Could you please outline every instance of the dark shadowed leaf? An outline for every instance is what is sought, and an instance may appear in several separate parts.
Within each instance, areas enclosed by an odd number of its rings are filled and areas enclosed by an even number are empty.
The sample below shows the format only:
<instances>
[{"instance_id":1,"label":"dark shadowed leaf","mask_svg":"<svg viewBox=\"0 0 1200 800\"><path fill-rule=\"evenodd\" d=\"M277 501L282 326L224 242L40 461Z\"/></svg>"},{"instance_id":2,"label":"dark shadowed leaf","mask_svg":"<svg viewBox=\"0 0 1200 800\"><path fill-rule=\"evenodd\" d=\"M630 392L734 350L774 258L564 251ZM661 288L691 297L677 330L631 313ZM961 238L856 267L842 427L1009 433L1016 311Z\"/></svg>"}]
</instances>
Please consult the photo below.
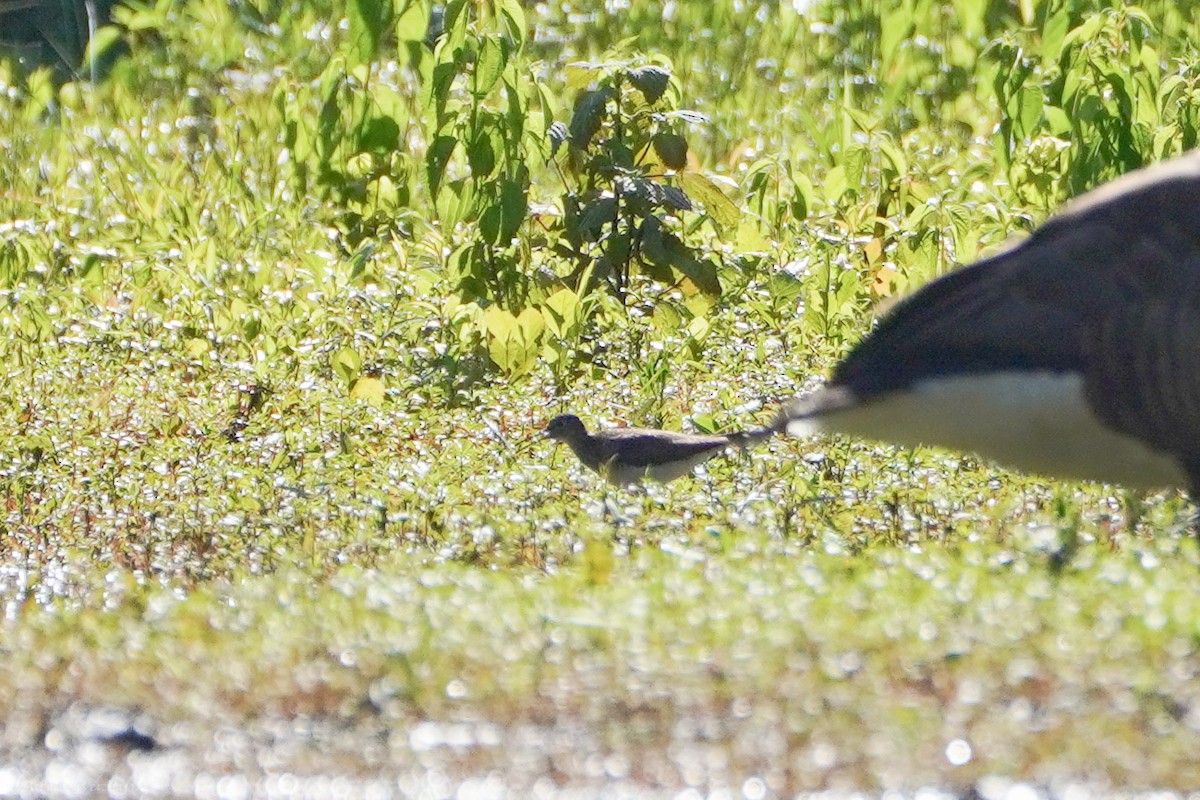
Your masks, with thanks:
<instances>
[{"instance_id":1,"label":"dark shadowed leaf","mask_svg":"<svg viewBox=\"0 0 1200 800\"><path fill-rule=\"evenodd\" d=\"M687 160L688 146L686 140L680 135L668 132L661 132L654 135L652 139L652 144L656 153L664 165L674 170L681 170L686 166Z\"/></svg>"},{"instance_id":2,"label":"dark shadowed leaf","mask_svg":"<svg viewBox=\"0 0 1200 800\"><path fill-rule=\"evenodd\" d=\"M440 186L448 162L457 144L457 140L451 136L446 135L437 137L430 146L426 156L426 162L427 176L431 193L436 195Z\"/></svg>"},{"instance_id":3,"label":"dark shadowed leaf","mask_svg":"<svg viewBox=\"0 0 1200 800\"><path fill-rule=\"evenodd\" d=\"M473 178L486 178L494 171L496 163L495 152L489 130L481 130L467 148L467 159Z\"/></svg>"},{"instance_id":4,"label":"dark shadowed leaf","mask_svg":"<svg viewBox=\"0 0 1200 800\"><path fill-rule=\"evenodd\" d=\"M663 186L664 200L664 205L674 210L679 210L688 211L693 210L693 206L683 191L677 187L673 186Z\"/></svg>"},{"instance_id":5,"label":"dark shadowed leaf","mask_svg":"<svg viewBox=\"0 0 1200 800\"><path fill-rule=\"evenodd\" d=\"M649 104L653 104L661 98L669 83L670 73L662 67L650 65L629 70L628 77L631 84L641 92Z\"/></svg>"},{"instance_id":6,"label":"dark shadowed leaf","mask_svg":"<svg viewBox=\"0 0 1200 800\"><path fill-rule=\"evenodd\" d=\"M648 263L659 269L668 267L682 278L686 278L697 292L713 298L720 296L721 288L715 265L709 262L698 260L690 249L670 231L664 229L659 219L651 217L644 222L642 228L642 253ZM647 269L646 273L661 281L660 271Z\"/></svg>"},{"instance_id":7,"label":"dark shadowed leaf","mask_svg":"<svg viewBox=\"0 0 1200 800\"><path fill-rule=\"evenodd\" d=\"M527 213L527 202L526 183L522 180L509 179L504 181L501 188L501 200L502 218L500 234L500 243L507 243L515 236Z\"/></svg>"},{"instance_id":8,"label":"dark shadowed leaf","mask_svg":"<svg viewBox=\"0 0 1200 800\"><path fill-rule=\"evenodd\" d=\"M394 119L387 117L375 117L370 120L363 129L359 138L357 150L361 152L365 151L374 152L392 152L398 149L400 136L400 128Z\"/></svg>"},{"instance_id":9,"label":"dark shadowed leaf","mask_svg":"<svg viewBox=\"0 0 1200 800\"><path fill-rule=\"evenodd\" d=\"M612 197L603 197L594 201L584 208L580 215L578 227L580 233L587 241L594 241L599 238L602 228L614 219L616 211L616 200Z\"/></svg>"},{"instance_id":10,"label":"dark shadowed leaf","mask_svg":"<svg viewBox=\"0 0 1200 800\"><path fill-rule=\"evenodd\" d=\"M611 95L610 90L606 89L585 91L581 93L575 105L570 127L571 142L574 147L584 150L589 144L602 125L607 103Z\"/></svg>"}]
</instances>

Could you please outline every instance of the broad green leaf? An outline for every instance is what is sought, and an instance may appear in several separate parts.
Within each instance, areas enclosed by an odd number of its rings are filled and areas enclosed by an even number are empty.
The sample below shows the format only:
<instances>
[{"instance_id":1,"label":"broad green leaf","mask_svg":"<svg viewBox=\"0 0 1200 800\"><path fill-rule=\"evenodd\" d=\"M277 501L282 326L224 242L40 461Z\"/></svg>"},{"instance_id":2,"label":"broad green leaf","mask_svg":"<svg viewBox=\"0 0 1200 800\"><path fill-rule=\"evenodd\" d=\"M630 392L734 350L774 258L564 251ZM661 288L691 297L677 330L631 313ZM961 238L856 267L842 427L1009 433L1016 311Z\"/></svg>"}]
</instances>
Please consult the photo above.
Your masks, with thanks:
<instances>
[{"instance_id":1,"label":"broad green leaf","mask_svg":"<svg viewBox=\"0 0 1200 800\"><path fill-rule=\"evenodd\" d=\"M682 188L690 199L697 200L704 206L705 210L721 229L734 229L740 218L740 210L711 180L699 173L687 172L677 175Z\"/></svg>"},{"instance_id":2,"label":"broad green leaf","mask_svg":"<svg viewBox=\"0 0 1200 800\"><path fill-rule=\"evenodd\" d=\"M647 103L652 105L661 98L669 84L670 72L660 66L652 65L647 65L630 70L627 74L630 83L641 92Z\"/></svg>"},{"instance_id":3,"label":"broad green leaf","mask_svg":"<svg viewBox=\"0 0 1200 800\"><path fill-rule=\"evenodd\" d=\"M523 344L532 350L545 330L545 322L542 314L536 308L526 308L516 318Z\"/></svg>"},{"instance_id":4,"label":"broad green leaf","mask_svg":"<svg viewBox=\"0 0 1200 800\"><path fill-rule=\"evenodd\" d=\"M863 185L866 169L870 159L870 154L865 145L855 144L847 148L842 159L847 188L856 190Z\"/></svg>"},{"instance_id":5,"label":"broad green leaf","mask_svg":"<svg viewBox=\"0 0 1200 800\"><path fill-rule=\"evenodd\" d=\"M86 66L101 60L116 45L121 41L121 29L115 26L107 25L97 29L90 39L84 52L82 63Z\"/></svg>"},{"instance_id":6,"label":"broad green leaf","mask_svg":"<svg viewBox=\"0 0 1200 800\"><path fill-rule=\"evenodd\" d=\"M360 152L365 151L389 153L399 149L401 133L400 126L394 119L384 116L374 116L362 127L357 144L357 148Z\"/></svg>"},{"instance_id":7,"label":"broad green leaf","mask_svg":"<svg viewBox=\"0 0 1200 800\"><path fill-rule=\"evenodd\" d=\"M886 69L890 69L894 62L900 46L903 42L910 38L914 28L912 13L907 4L887 4L886 9L883 14L880 37L880 56Z\"/></svg>"},{"instance_id":8,"label":"broad green leaf","mask_svg":"<svg viewBox=\"0 0 1200 800\"><path fill-rule=\"evenodd\" d=\"M1106 21L1103 14L1096 13L1086 17L1083 23L1068 32L1061 43L1063 48L1079 43L1086 43L1094 39Z\"/></svg>"},{"instance_id":9,"label":"broad green leaf","mask_svg":"<svg viewBox=\"0 0 1200 800\"><path fill-rule=\"evenodd\" d=\"M527 35L527 25L524 11L519 0L502 0L500 7L501 13L506 22L508 31L519 47L524 43Z\"/></svg>"},{"instance_id":10,"label":"broad green leaf","mask_svg":"<svg viewBox=\"0 0 1200 800\"><path fill-rule=\"evenodd\" d=\"M811 179L806 174L797 172L792 175L792 182L795 190L792 199L791 212L793 217L798 220L806 219L812 211L814 206L815 192Z\"/></svg>"},{"instance_id":11,"label":"broad green leaf","mask_svg":"<svg viewBox=\"0 0 1200 800\"><path fill-rule=\"evenodd\" d=\"M842 165L836 165L829 170L823 183L823 193L826 201L835 203L840 199L847 189L847 185L845 169Z\"/></svg>"},{"instance_id":12,"label":"broad green leaf","mask_svg":"<svg viewBox=\"0 0 1200 800\"><path fill-rule=\"evenodd\" d=\"M1036 134L1037 124L1043 114L1044 96L1042 88L1037 85L1031 84L1022 87L1018 93L1017 126L1018 135L1022 138L1031 137Z\"/></svg>"},{"instance_id":13,"label":"broad green leaf","mask_svg":"<svg viewBox=\"0 0 1200 800\"><path fill-rule=\"evenodd\" d=\"M654 151L665 166L673 170L682 170L687 164L688 145L684 137L674 133L666 132L659 132L654 135L651 141Z\"/></svg>"},{"instance_id":14,"label":"broad green leaf","mask_svg":"<svg viewBox=\"0 0 1200 800\"><path fill-rule=\"evenodd\" d=\"M494 171L496 164L496 157L492 139L492 134L495 129L494 126L486 126L477 132L476 138L468 145L466 153L469 167L474 178L481 179L489 177Z\"/></svg>"},{"instance_id":15,"label":"broad green leaf","mask_svg":"<svg viewBox=\"0 0 1200 800\"><path fill-rule=\"evenodd\" d=\"M585 149L602 126L611 92L609 89L588 90L581 93L575 104L570 124L571 144L578 149Z\"/></svg>"},{"instance_id":16,"label":"broad green leaf","mask_svg":"<svg viewBox=\"0 0 1200 800\"><path fill-rule=\"evenodd\" d=\"M602 66L587 62L574 62L566 65L564 69L565 75L565 88L568 93L587 87L594 80L603 74L604 70Z\"/></svg>"},{"instance_id":17,"label":"broad green leaf","mask_svg":"<svg viewBox=\"0 0 1200 800\"><path fill-rule=\"evenodd\" d=\"M1056 106L1046 105L1043 110L1049 130L1055 137L1063 137L1070 133L1072 129L1072 124L1069 115L1062 109Z\"/></svg>"},{"instance_id":18,"label":"broad green leaf","mask_svg":"<svg viewBox=\"0 0 1200 800\"><path fill-rule=\"evenodd\" d=\"M473 94L479 99L488 95L499 79L507 62L507 58L504 49L496 37L487 37L483 42L478 52L474 68Z\"/></svg>"},{"instance_id":19,"label":"broad green leaf","mask_svg":"<svg viewBox=\"0 0 1200 800\"><path fill-rule=\"evenodd\" d=\"M579 296L572 290L564 288L549 296L543 303L543 315L546 326L557 338L568 338L575 330L579 322L580 302Z\"/></svg>"},{"instance_id":20,"label":"broad green leaf","mask_svg":"<svg viewBox=\"0 0 1200 800\"><path fill-rule=\"evenodd\" d=\"M426 37L429 21L429 10L425 0L405 0L397 18L395 29L396 38L400 42L423 43Z\"/></svg>"},{"instance_id":21,"label":"broad green leaf","mask_svg":"<svg viewBox=\"0 0 1200 800\"><path fill-rule=\"evenodd\" d=\"M383 381L376 377L364 377L357 378L350 391L350 398L367 402L373 405L381 405L385 398L385 387Z\"/></svg>"},{"instance_id":22,"label":"broad green leaf","mask_svg":"<svg viewBox=\"0 0 1200 800\"><path fill-rule=\"evenodd\" d=\"M1069 9L1063 8L1050 16L1042 30L1042 47L1041 54L1043 65L1047 66L1056 65L1061 54L1064 41L1070 26L1070 14Z\"/></svg>"},{"instance_id":23,"label":"broad green leaf","mask_svg":"<svg viewBox=\"0 0 1200 800\"><path fill-rule=\"evenodd\" d=\"M351 45L351 65L366 64L375 60L384 31L389 25L392 6L390 0L350 0L347 6L349 30L349 38Z\"/></svg>"},{"instance_id":24,"label":"broad green leaf","mask_svg":"<svg viewBox=\"0 0 1200 800\"><path fill-rule=\"evenodd\" d=\"M357 352L350 348L342 348L335 353L331 360L331 365L335 373L340 375L348 384L361 373L362 359Z\"/></svg>"},{"instance_id":25,"label":"broad green leaf","mask_svg":"<svg viewBox=\"0 0 1200 800\"><path fill-rule=\"evenodd\" d=\"M645 271L653 278L665 283L670 279L666 274L654 271L652 267L669 268L676 275L689 280L694 291L715 298L721 295L721 287L715 265L710 262L697 259L694 253L673 233L663 228L661 223L656 217L650 217L643 222L641 250L649 268Z\"/></svg>"},{"instance_id":26,"label":"broad green leaf","mask_svg":"<svg viewBox=\"0 0 1200 800\"><path fill-rule=\"evenodd\" d=\"M536 309L525 309L518 317L499 307L489 307L484 313L485 325L489 335L488 352L493 362L504 371L513 375L519 375L532 369L538 353L538 343L545 326L542 316Z\"/></svg>"},{"instance_id":27,"label":"broad green leaf","mask_svg":"<svg viewBox=\"0 0 1200 800\"><path fill-rule=\"evenodd\" d=\"M500 206L502 211L502 219L500 233L500 243L506 243L514 237L525 219L527 211L527 191L526 182L523 175L516 179L507 179L502 183L501 190Z\"/></svg>"},{"instance_id":28,"label":"broad green leaf","mask_svg":"<svg viewBox=\"0 0 1200 800\"><path fill-rule=\"evenodd\" d=\"M882 155L884 160L892 169L898 177L906 176L908 169L907 161L902 151L894 142L889 134L883 132L876 138L874 143Z\"/></svg>"}]
</instances>

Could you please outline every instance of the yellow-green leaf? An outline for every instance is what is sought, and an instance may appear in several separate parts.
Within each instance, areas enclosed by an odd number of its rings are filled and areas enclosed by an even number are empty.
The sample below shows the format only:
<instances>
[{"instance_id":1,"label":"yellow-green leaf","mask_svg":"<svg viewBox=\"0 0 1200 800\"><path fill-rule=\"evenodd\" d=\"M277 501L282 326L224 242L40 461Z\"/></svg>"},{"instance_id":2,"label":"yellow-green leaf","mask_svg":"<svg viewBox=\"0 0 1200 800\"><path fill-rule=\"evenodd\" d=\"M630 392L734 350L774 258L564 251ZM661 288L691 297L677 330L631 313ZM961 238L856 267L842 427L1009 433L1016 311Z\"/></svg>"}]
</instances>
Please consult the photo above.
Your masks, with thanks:
<instances>
[{"instance_id":1,"label":"yellow-green leaf","mask_svg":"<svg viewBox=\"0 0 1200 800\"><path fill-rule=\"evenodd\" d=\"M699 173L686 172L679 175L681 186L690 199L698 200L712 219L722 228L735 228L741 215L738 208L710 179Z\"/></svg>"},{"instance_id":2,"label":"yellow-green leaf","mask_svg":"<svg viewBox=\"0 0 1200 800\"><path fill-rule=\"evenodd\" d=\"M362 362L360 357L352 348L342 348L331 358L331 365L335 372L341 375L348 383L360 374Z\"/></svg>"},{"instance_id":3,"label":"yellow-green leaf","mask_svg":"<svg viewBox=\"0 0 1200 800\"><path fill-rule=\"evenodd\" d=\"M371 377L361 377L353 383L350 393L351 398L364 401L374 405L381 405L385 397L385 386L381 378Z\"/></svg>"}]
</instances>

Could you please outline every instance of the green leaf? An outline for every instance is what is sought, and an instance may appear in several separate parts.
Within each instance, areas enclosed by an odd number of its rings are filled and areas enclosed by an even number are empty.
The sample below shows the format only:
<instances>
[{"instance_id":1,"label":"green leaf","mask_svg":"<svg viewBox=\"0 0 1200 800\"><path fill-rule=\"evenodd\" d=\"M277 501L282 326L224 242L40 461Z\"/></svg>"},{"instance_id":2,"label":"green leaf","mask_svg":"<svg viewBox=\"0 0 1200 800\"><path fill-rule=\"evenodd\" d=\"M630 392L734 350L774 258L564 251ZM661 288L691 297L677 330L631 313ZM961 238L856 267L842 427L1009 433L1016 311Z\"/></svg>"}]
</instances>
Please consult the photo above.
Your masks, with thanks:
<instances>
[{"instance_id":1,"label":"green leaf","mask_svg":"<svg viewBox=\"0 0 1200 800\"><path fill-rule=\"evenodd\" d=\"M504 244L508 242L515 236L526 216L527 210L527 181L522 179L506 179L501 185L501 199L502 221L500 231L500 243Z\"/></svg>"},{"instance_id":2,"label":"green leaf","mask_svg":"<svg viewBox=\"0 0 1200 800\"><path fill-rule=\"evenodd\" d=\"M331 365L335 373L340 375L348 384L360 374L362 363L361 357L352 348L342 348L334 354L331 360Z\"/></svg>"},{"instance_id":3,"label":"green leaf","mask_svg":"<svg viewBox=\"0 0 1200 800\"><path fill-rule=\"evenodd\" d=\"M116 45L121 41L121 31L117 26L108 25L98 28L89 40L83 56L83 64L88 65L100 60Z\"/></svg>"},{"instance_id":4,"label":"green leaf","mask_svg":"<svg viewBox=\"0 0 1200 800\"><path fill-rule=\"evenodd\" d=\"M506 24L507 31L519 47L523 44L527 36L527 26L525 14L519 0L502 0L500 7L501 14Z\"/></svg>"},{"instance_id":5,"label":"green leaf","mask_svg":"<svg viewBox=\"0 0 1200 800\"><path fill-rule=\"evenodd\" d=\"M593 201L580 212L577 224L577 228L581 236L587 241L596 241L599 237L603 227L615 219L616 211L616 199L612 197L602 197Z\"/></svg>"},{"instance_id":6,"label":"green leaf","mask_svg":"<svg viewBox=\"0 0 1200 800\"><path fill-rule=\"evenodd\" d=\"M884 161L891 167L897 177L902 177L908 173L907 161L902 151L894 142L890 134L883 132L876 138L874 143L883 157Z\"/></svg>"},{"instance_id":7,"label":"green leaf","mask_svg":"<svg viewBox=\"0 0 1200 800\"><path fill-rule=\"evenodd\" d=\"M587 62L573 62L566 65L564 69L565 75L565 88L567 92L572 92L583 88L589 85L604 72L603 66Z\"/></svg>"},{"instance_id":8,"label":"green leaf","mask_svg":"<svg viewBox=\"0 0 1200 800\"><path fill-rule=\"evenodd\" d=\"M424 43L429 22L429 10L424 0L407 0L398 14L395 27L395 34L398 42Z\"/></svg>"},{"instance_id":9,"label":"green leaf","mask_svg":"<svg viewBox=\"0 0 1200 800\"><path fill-rule=\"evenodd\" d=\"M673 170L683 170L687 163L688 145L683 136L669 132L659 132L653 136L651 142L655 152L664 165Z\"/></svg>"},{"instance_id":10,"label":"green leaf","mask_svg":"<svg viewBox=\"0 0 1200 800\"><path fill-rule=\"evenodd\" d=\"M1046 105L1043 110L1049 130L1054 136L1061 137L1070 133L1072 129L1072 124L1069 115L1062 109L1056 106L1052 106Z\"/></svg>"},{"instance_id":11,"label":"green leaf","mask_svg":"<svg viewBox=\"0 0 1200 800\"><path fill-rule=\"evenodd\" d=\"M823 185L823 193L827 201L832 202L837 202L848 188L845 169L842 165L838 165L831 168L826 175Z\"/></svg>"},{"instance_id":12,"label":"green leaf","mask_svg":"<svg viewBox=\"0 0 1200 800\"><path fill-rule=\"evenodd\" d=\"M518 317L494 305L484 311L484 324L489 336L488 353L493 362L504 371L515 376L529 371L536 361L539 340L545 329L545 323L541 314L534 308L525 309Z\"/></svg>"},{"instance_id":13,"label":"green leaf","mask_svg":"<svg viewBox=\"0 0 1200 800\"><path fill-rule=\"evenodd\" d=\"M543 314L546 325L554 336L561 339L567 338L574 333L579 323L579 315L581 303L578 295L570 289L564 288L549 296L543 303Z\"/></svg>"},{"instance_id":14,"label":"green leaf","mask_svg":"<svg viewBox=\"0 0 1200 800\"><path fill-rule=\"evenodd\" d=\"M435 195L438 193L446 167L457 144L457 140L452 136L444 135L436 138L429 148L426 157L427 176L431 193Z\"/></svg>"},{"instance_id":15,"label":"green leaf","mask_svg":"<svg viewBox=\"0 0 1200 800\"><path fill-rule=\"evenodd\" d=\"M1017 95L1018 104L1016 121L1018 134L1022 138L1035 136L1036 132L1036 126L1042 115L1044 104L1044 94L1042 88L1037 85L1030 84L1021 88Z\"/></svg>"},{"instance_id":16,"label":"green leaf","mask_svg":"<svg viewBox=\"0 0 1200 800\"><path fill-rule=\"evenodd\" d=\"M690 249L675 235L662 227L662 223L655 217L649 217L642 224L641 251L646 261L652 267L668 268L690 282L685 293L700 293L714 298L720 296L721 288L715 265L698 260ZM661 282L667 282L666 275L654 270L647 270L647 274Z\"/></svg>"},{"instance_id":17,"label":"green leaf","mask_svg":"<svg viewBox=\"0 0 1200 800\"><path fill-rule=\"evenodd\" d=\"M881 22L880 47L880 57L886 69L892 65L901 44L910 38L915 29L911 8L907 3L888 4L888 9L883 15Z\"/></svg>"},{"instance_id":18,"label":"green leaf","mask_svg":"<svg viewBox=\"0 0 1200 800\"><path fill-rule=\"evenodd\" d=\"M437 64L433 69L430 87L430 100L435 106L437 117L437 124L440 128L444 123L443 118L449 98L450 93L454 80L458 73L458 65L452 61Z\"/></svg>"},{"instance_id":19,"label":"green leaf","mask_svg":"<svg viewBox=\"0 0 1200 800\"><path fill-rule=\"evenodd\" d=\"M390 0L350 0L348 6L349 40L351 44L351 65L366 64L375 60L384 31L389 26L392 6Z\"/></svg>"},{"instance_id":20,"label":"green leaf","mask_svg":"<svg viewBox=\"0 0 1200 800\"><path fill-rule=\"evenodd\" d=\"M575 105L570 125L571 142L573 146L579 149L586 149L595 135L601 128L606 111L606 107L611 95L611 90L607 89L591 90L581 93Z\"/></svg>"},{"instance_id":21,"label":"green leaf","mask_svg":"<svg viewBox=\"0 0 1200 800\"><path fill-rule=\"evenodd\" d=\"M356 149L361 152L366 151L381 153L390 153L399 149L401 132L400 126L394 119L384 116L376 116L369 119L359 135Z\"/></svg>"},{"instance_id":22,"label":"green leaf","mask_svg":"<svg viewBox=\"0 0 1200 800\"><path fill-rule=\"evenodd\" d=\"M350 398L363 401L377 406L383 404L385 397L385 386L382 380L376 377L363 377L357 378L350 391Z\"/></svg>"},{"instance_id":23,"label":"green leaf","mask_svg":"<svg viewBox=\"0 0 1200 800\"><path fill-rule=\"evenodd\" d=\"M678 211L689 211L693 210L693 206L683 190L674 186L667 185L662 187L664 207Z\"/></svg>"},{"instance_id":24,"label":"green leaf","mask_svg":"<svg viewBox=\"0 0 1200 800\"><path fill-rule=\"evenodd\" d=\"M476 137L469 145L466 153L469 167L474 178L481 179L489 177L495 169L496 159L491 135L493 128L489 126L482 130L478 131Z\"/></svg>"},{"instance_id":25,"label":"green leaf","mask_svg":"<svg viewBox=\"0 0 1200 800\"><path fill-rule=\"evenodd\" d=\"M1104 24L1106 17L1102 14L1097 13L1088 16L1083 23L1068 32L1062 41L1062 49L1077 43L1087 43L1094 39Z\"/></svg>"},{"instance_id":26,"label":"green leaf","mask_svg":"<svg viewBox=\"0 0 1200 800\"><path fill-rule=\"evenodd\" d=\"M740 217L740 209L709 179L700 173L686 172L678 175L681 186L690 199L700 201L707 213L721 229L735 229Z\"/></svg>"},{"instance_id":27,"label":"green leaf","mask_svg":"<svg viewBox=\"0 0 1200 800\"><path fill-rule=\"evenodd\" d=\"M1061 54L1065 37L1069 29L1070 21L1070 14L1069 9L1063 8L1048 18L1042 31L1042 47L1041 54L1044 66L1056 65Z\"/></svg>"},{"instance_id":28,"label":"green leaf","mask_svg":"<svg viewBox=\"0 0 1200 800\"><path fill-rule=\"evenodd\" d=\"M791 202L791 214L797 220L804 220L814 208L815 192L811 179L805 173L794 173L791 178L795 190Z\"/></svg>"},{"instance_id":29,"label":"green leaf","mask_svg":"<svg viewBox=\"0 0 1200 800\"><path fill-rule=\"evenodd\" d=\"M661 98L669 84L670 72L660 66L648 65L630 70L627 74L630 83L641 92L648 104L653 104Z\"/></svg>"},{"instance_id":30,"label":"green leaf","mask_svg":"<svg viewBox=\"0 0 1200 800\"><path fill-rule=\"evenodd\" d=\"M496 37L487 37L480 48L475 62L472 92L476 98L482 98L488 95L499 79L507 62L507 57L503 47Z\"/></svg>"}]
</instances>

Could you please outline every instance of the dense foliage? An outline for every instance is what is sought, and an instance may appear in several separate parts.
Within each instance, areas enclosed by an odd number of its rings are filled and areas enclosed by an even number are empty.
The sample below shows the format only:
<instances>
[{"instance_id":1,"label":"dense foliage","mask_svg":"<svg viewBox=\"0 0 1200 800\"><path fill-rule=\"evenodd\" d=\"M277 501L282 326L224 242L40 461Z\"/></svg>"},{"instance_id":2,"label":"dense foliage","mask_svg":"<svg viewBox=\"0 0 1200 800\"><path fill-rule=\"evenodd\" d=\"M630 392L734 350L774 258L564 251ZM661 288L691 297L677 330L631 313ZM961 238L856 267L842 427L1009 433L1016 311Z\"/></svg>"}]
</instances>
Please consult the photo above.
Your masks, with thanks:
<instances>
[{"instance_id":1,"label":"dense foliage","mask_svg":"<svg viewBox=\"0 0 1200 800\"><path fill-rule=\"evenodd\" d=\"M0 61L0 487L0 595L5 607L4 745L10 753L39 753L62 709L110 704L196 725L178 734L187 752L228 719L252 728L277 715L394 732L393 755L409 745L404 726L435 718L539 726L625 760L616 772L642 784L736 786L754 776L779 794L807 787L969 783L988 774L1194 787L1200 623L1189 591L1197 557L1181 497L1132 498L1005 473L965 456L844 441L784 442L642 496L610 495L535 433L553 413L568 409L593 422L714 430L752 425L815 380L868 329L876 306L1027 231L1072 195L1128 170L1193 148L1200 132L1200 29L1193 4L978 0L602 2L323 0L134 0L114 8L74 71ZM323 769L375 770L388 760L351 746L345 762L313 761ZM555 774L586 783L596 770L564 758ZM1113 746L1095 753L1087 736L1099 730ZM722 766L694 766L708 746ZM765 761L748 740L776 747Z\"/></svg>"}]
</instances>

